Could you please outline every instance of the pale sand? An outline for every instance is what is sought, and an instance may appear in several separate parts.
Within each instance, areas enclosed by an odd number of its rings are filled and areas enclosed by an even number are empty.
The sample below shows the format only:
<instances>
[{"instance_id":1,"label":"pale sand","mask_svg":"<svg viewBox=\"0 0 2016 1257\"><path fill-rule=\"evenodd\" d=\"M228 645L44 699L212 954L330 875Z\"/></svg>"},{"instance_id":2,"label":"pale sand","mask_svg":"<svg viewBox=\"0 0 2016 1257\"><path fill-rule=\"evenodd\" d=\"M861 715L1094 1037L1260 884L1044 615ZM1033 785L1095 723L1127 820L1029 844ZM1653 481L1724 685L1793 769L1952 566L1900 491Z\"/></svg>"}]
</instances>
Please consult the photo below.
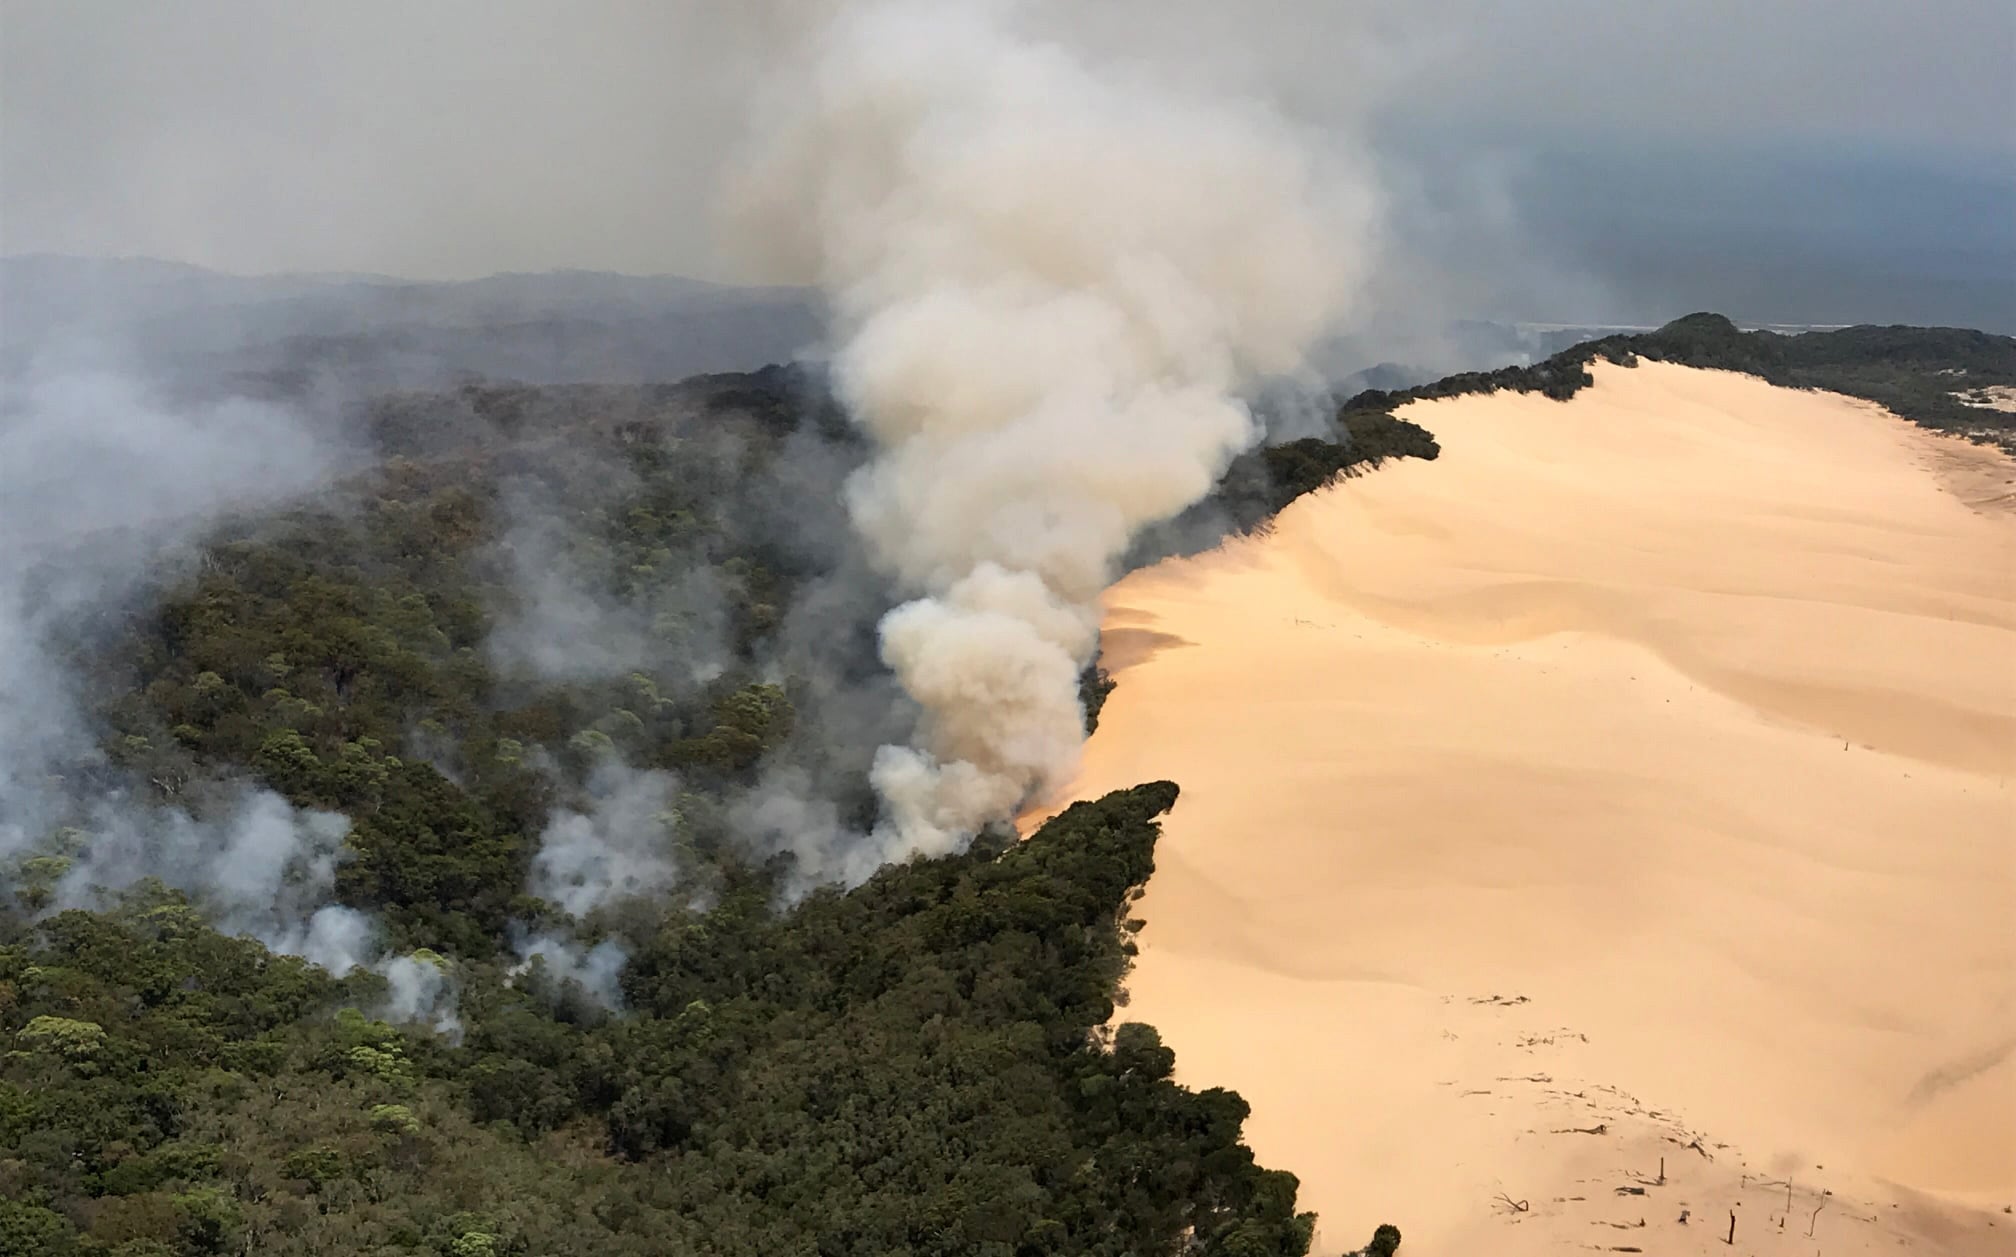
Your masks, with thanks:
<instances>
[{"instance_id":1,"label":"pale sand","mask_svg":"<svg viewBox=\"0 0 2016 1257\"><path fill-rule=\"evenodd\" d=\"M2006 510L2016 464L1841 397L1777 389L1745 376L1652 364L1596 367L1597 384L1568 404L1513 393L1410 405L1444 445L1439 462L1401 462L1294 504L1269 536L1135 574L1110 591L1105 642L1118 681L1069 799L1163 777L1182 785L1139 916L1148 921L1124 1016L1156 1024L1177 1052L1182 1081L1235 1088L1253 1104L1248 1137L1264 1163L1293 1170L1324 1221L1318 1253L1361 1243L1381 1220L1402 1226L1408 1257L1468 1257L1577 1250L1721 1253L1733 1209L1739 1253L2011 1253L2016 1244L2016 889L2016 515Z\"/></svg>"},{"instance_id":2,"label":"pale sand","mask_svg":"<svg viewBox=\"0 0 2016 1257\"><path fill-rule=\"evenodd\" d=\"M2016 412L2016 388L2005 386L1987 386L1969 391L1963 391L1954 395L1964 404L1978 408L2012 412Z\"/></svg>"}]
</instances>

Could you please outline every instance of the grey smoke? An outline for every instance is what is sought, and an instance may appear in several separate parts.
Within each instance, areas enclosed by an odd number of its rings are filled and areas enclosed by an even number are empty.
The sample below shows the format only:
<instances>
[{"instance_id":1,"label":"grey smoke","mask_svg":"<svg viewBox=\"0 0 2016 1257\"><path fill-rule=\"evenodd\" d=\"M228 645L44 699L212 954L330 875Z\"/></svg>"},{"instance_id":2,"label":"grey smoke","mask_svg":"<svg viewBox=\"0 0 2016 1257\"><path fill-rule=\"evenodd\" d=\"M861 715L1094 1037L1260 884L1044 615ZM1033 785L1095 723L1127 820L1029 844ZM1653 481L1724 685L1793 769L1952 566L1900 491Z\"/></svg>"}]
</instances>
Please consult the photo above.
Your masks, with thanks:
<instances>
[{"instance_id":1,"label":"grey smoke","mask_svg":"<svg viewBox=\"0 0 2016 1257\"><path fill-rule=\"evenodd\" d=\"M452 975L452 963L430 953L389 957L374 967L387 983L388 992L378 1016L394 1023L422 1024L451 1041L460 1041L462 1026L457 1010L457 992Z\"/></svg>"},{"instance_id":2,"label":"grey smoke","mask_svg":"<svg viewBox=\"0 0 2016 1257\"><path fill-rule=\"evenodd\" d=\"M1252 411L1264 434L1265 444L1272 445L1301 439L1338 440L1343 436L1336 421L1337 401L1332 385L1311 371L1269 381L1255 391L1251 401Z\"/></svg>"},{"instance_id":3,"label":"grey smoke","mask_svg":"<svg viewBox=\"0 0 2016 1257\"><path fill-rule=\"evenodd\" d=\"M328 970L337 977L345 976L354 969L367 966L382 954L375 924L367 914L343 905L324 904L303 920L292 923L288 929L262 939L272 950L301 957Z\"/></svg>"},{"instance_id":4,"label":"grey smoke","mask_svg":"<svg viewBox=\"0 0 2016 1257\"><path fill-rule=\"evenodd\" d=\"M705 565L687 566L649 582L633 600L614 599L597 587L599 582L550 507L543 509L520 502L506 505L514 522L497 548L510 573L517 603L500 615L488 640L488 651L503 672L562 682L606 680L650 668L671 656L680 659L684 680L697 687L719 676L728 663L726 596L718 572Z\"/></svg>"},{"instance_id":5,"label":"grey smoke","mask_svg":"<svg viewBox=\"0 0 2016 1257\"><path fill-rule=\"evenodd\" d=\"M274 792L227 780L176 781L172 797L108 763L87 709L88 680L76 674L71 651L136 609L151 589L190 573L204 534L233 513L266 511L309 493L349 465L345 448L312 414L236 396L204 404L169 401L98 352L73 350L31 362L0 403L0 858L14 868L27 854L47 850L59 860L51 907L96 906L120 890L151 880L186 892L218 927L343 973L363 964L384 974L392 994L384 1013L454 1031L453 990L447 975L410 957L385 957L367 916L329 902L350 821L338 814L298 809Z\"/></svg>"},{"instance_id":6,"label":"grey smoke","mask_svg":"<svg viewBox=\"0 0 2016 1257\"><path fill-rule=\"evenodd\" d=\"M574 982L595 1003L606 1009L620 1009L623 1005L619 978L630 957L627 950L618 940L606 939L586 948L574 940L551 934L539 934L520 940L515 950L522 960L510 973L514 980L532 971L535 966L550 980L563 986Z\"/></svg>"},{"instance_id":7,"label":"grey smoke","mask_svg":"<svg viewBox=\"0 0 2016 1257\"><path fill-rule=\"evenodd\" d=\"M775 807L745 806L732 798L713 816L759 860L790 851L799 862L793 893L859 864L868 820L857 803L876 746L911 738L918 709L876 660L873 624L898 599L887 576L874 569L851 525L842 490L866 451L829 407L816 367L801 363L793 376L795 426L779 439L768 416L754 418L675 399L645 407L670 472L654 488L696 481L696 510L723 512L682 531L673 548L649 556L648 571L612 563L612 538L635 535L630 511L642 486L620 456L593 444L552 456L538 475L516 477L502 497L509 528L493 558L512 592L497 611L485 651L512 678L573 684L620 681L626 707L649 719L652 706L677 698L692 711L733 660L731 607L739 594L728 554L751 554L792 583L743 679L785 687L798 717L757 793L801 798L827 820L782 839L774 830ZM664 812L677 784L605 757L594 769L585 797L554 816L543 832L528 890L574 915L680 884L686 893L705 893L666 861ZM646 503L662 517L669 503ZM590 460L562 468L559 458ZM705 733L704 723L679 732ZM731 478L736 492L718 491Z\"/></svg>"},{"instance_id":8,"label":"grey smoke","mask_svg":"<svg viewBox=\"0 0 2016 1257\"><path fill-rule=\"evenodd\" d=\"M60 906L89 906L106 893L152 878L189 893L219 927L293 952L303 924L329 899L350 821L338 814L299 810L270 790L248 789L218 818L203 821L178 808L148 805L116 792L92 803L72 839L76 846L71 865L56 889Z\"/></svg>"},{"instance_id":9,"label":"grey smoke","mask_svg":"<svg viewBox=\"0 0 2016 1257\"><path fill-rule=\"evenodd\" d=\"M661 897L678 886L680 871L674 848L684 822L678 814L678 780L669 772L636 769L607 753L591 771L584 798L575 806L556 809L542 830L527 889L577 920L635 901ZM608 1010L622 1007L619 979L630 950L618 939L606 938L589 947L558 931L531 932L517 926L513 950L520 961L510 972L514 981L536 967L561 989L575 983L590 1000Z\"/></svg>"},{"instance_id":10,"label":"grey smoke","mask_svg":"<svg viewBox=\"0 0 2016 1257\"><path fill-rule=\"evenodd\" d=\"M531 891L578 918L617 900L657 894L676 884L678 871L672 844L678 822L674 811L678 782L669 772L635 770L609 758L591 772L583 808L558 808L545 826L531 870Z\"/></svg>"},{"instance_id":11,"label":"grey smoke","mask_svg":"<svg viewBox=\"0 0 2016 1257\"><path fill-rule=\"evenodd\" d=\"M749 848L763 857L786 853L793 858L791 880L780 890L786 901L794 901L819 885L854 886L866 881L887 858L887 853L858 828L849 824L828 791L821 788L806 770L790 765L776 769L731 805L728 817L731 828Z\"/></svg>"},{"instance_id":12,"label":"grey smoke","mask_svg":"<svg viewBox=\"0 0 2016 1257\"><path fill-rule=\"evenodd\" d=\"M1254 101L1181 90L1128 64L1099 62L1018 28L1010 5L877 0L838 7L784 74L735 204L789 276L821 285L839 324L832 364L838 392L878 445L877 459L849 484L850 516L880 564L913 598L882 621L882 655L925 714L920 738L879 751L871 773L886 809L873 841L878 861L946 851L1072 775L1083 734L1076 680L1096 641L1096 600L1134 533L1203 497L1231 458L1261 436L1238 391L1259 379L1296 371L1310 343L1344 316L1367 275L1379 204L1367 166L1333 138L1320 161L1289 124Z\"/></svg>"},{"instance_id":13,"label":"grey smoke","mask_svg":"<svg viewBox=\"0 0 2016 1257\"><path fill-rule=\"evenodd\" d=\"M587 266L639 272L723 272L707 234L706 191L731 142L727 127L767 27L802 28L805 4L603 0L432 0L424 6L369 0L320 5L204 0L142 6L9 0L0 63L0 170L34 173L0 181L0 248L175 257L241 271L377 271L436 276ZM1712 159L1755 145L1773 153L1915 154L1965 167L2009 166L2016 149L2009 56L2016 20L2005 0L1943 0L1931 8L1877 0L1761 5L1752 0L1568 0L1404 2L1400 0L1044 0L1064 24L1096 31L1105 48L1282 95L1317 126L1353 126L1369 96L1388 113L1450 142L1594 154L1626 194L1642 186L1616 155L1706 153L1689 194L1664 206L1685 227L1734 202ZM1900 220L1906 251L1935 241L1960 200L1910 186L1921 221ZM1808 227L1812 219L1774 203L1756 216ZM1528 308L1519 318L1578 319L1591 313ZM1604 201L1602 183L1574 192Z\"/></svg>"},{"instance_id":14,"label":"grey smoke","mask_svg":"<svg viewBox=\"0 0 2016 1257\"><path fill-rule=\"evenodd\" d=\"M272 951L299 956L341 977L360 967L379 974L387 984L386 998L372 1011L385 1020L426 1025L451 1039L461 1035L454 984L446 964L424 956L387 954L369 915L330 901L350 822L338 814L297 809L269 789L243 789L228 814L207 822L176 808L150 807L116 796L94 804L84 826L69 836L75 846L70 866L56 887L55 907L100 907L111 892L151 879L185 892L216 929L258 940Z\"/></svg>"},{"instance_id":15,"label":"grey smoke","mask_svg":"<svg viewBox=\"0 0 2016 1257\"><path fill-rule=\"evenodd\" d=\"M299 413L240 398L189 408L172 406L108 365L83 355L38 363L12 384L0 412L0 855L19 850L86 803L81 775L103 768L67 651L139 596L144 585L180 571L193 557L192 542L233 511L265 509L312 489L340 467L340 451ZM132 828L143 828L147 810L136 806L117 815Z\"/></svg>"},{"instance_id":16,"label":"grey smoke","mask_svg":"<svg viewBox=\"0 0 2016 1257\"><path fill-rule=\"evenodd\" d=\"M275 952L299 956L341 978L361 968L376 974L385 982L385 994L370 1011L375 1017L396 1023L423 1025L453 1042L460 1040L463 1028L458 1013L459 991L452 962L426 951L401 956L386 951L371 916L344 905L325 903L305 917L284 913L280 929L265 931L235 929L256 938ZM233 929L233 917L218 920L219 928Z\"/></svg>"}]
</instances>

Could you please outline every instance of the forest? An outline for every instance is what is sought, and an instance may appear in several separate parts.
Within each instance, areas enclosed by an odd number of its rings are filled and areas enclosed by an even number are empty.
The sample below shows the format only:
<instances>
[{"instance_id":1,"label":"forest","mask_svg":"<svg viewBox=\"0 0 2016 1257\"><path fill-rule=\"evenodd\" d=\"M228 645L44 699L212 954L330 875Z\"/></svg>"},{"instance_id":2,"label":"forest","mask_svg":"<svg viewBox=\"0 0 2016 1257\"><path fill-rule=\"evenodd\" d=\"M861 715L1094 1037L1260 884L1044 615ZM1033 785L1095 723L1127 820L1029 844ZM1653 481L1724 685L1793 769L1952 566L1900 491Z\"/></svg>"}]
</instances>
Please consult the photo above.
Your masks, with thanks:
<instances>
[{"instance_id":1,"label":"forest","mask_svg":"<svg viewBox=\"0 0 2016 1257\"><path fill-rule=\"evenodd\" d=\"M1870 401L1920 425L2016 452L2016 414L1970 403L1980 390L2016 386L2016 338L1969 329L1865 325L1792 334L1741 330L1725 316L1706 312L1687 315L1647 334L1606 336L1571 347L1536 364L1460 374L1406 390L1361 392L1344 403L1341 421L1386 414L1407 401L1500 391L1538 392L1563 401L1594 381L1587 366L1598 359L1628 366L1643 358L1689 366L1742 372L1783 387L1830 391Z\"/></svg>"},{"instance_id":2,"label":"forest","mask_svg":"<svg viewBox=\"0 0 2016 1257\"><path fill-rule=\"evenodd\" d=\"M1296 1214L1294 1177L1258 1167L1238 1139L1246 1105L1225 1090L1186 1091L1168 1080L1174 1054L1143 1024L1104 1031L1126 961L1129 900L1152 869L1157 818L1177 789L1160 782L1074 807L1025 843L981 845L957 858L889 867L852 893L821 891L779 915L760 876L731 878L711 911L667 914L623 973L627 1012L617 1016L477 958L457 959L465 1031L457 1044L371 1019L372 989L208 928L179 893L141 886L105 912L66 911L11 929L0 951L0 999L13 1045L0 1072L0 1251L11 1253L448 1253L994 1254L1287 1253L1307 1251L1311 1217Z\"/></svg>"},{"instance_id":3,"label":"forest","mask_svg":"<svg viewBox=\"0 0 2016 1257\"><path fill-rule=\"evenodd\" d=\"M297 817L341 815L348 828L319 868L296 852L287 886L325 877L328 902L369 923L371 962L320 967L204 885L215 863L115 877L113 821L85 808L0 871L0 1254L417 1253L973 1254L1300 1254L1311 1241L1292 1175L1259 1167L1240 1139L1244 1102L1171 1082L1173 1055L1151 1028L1115 1016L1157 828L1177 789L1153 784L1073 808L1025 842L989 832L962 855L846 876L834 861L875 816L867 757L916 719L876 658L875 622L896 596L870 569L843 517L841 485L867 451L814 375L795 367L658 386L471 386L372 399L352 416L367 456L327 491L282 510L234 517L150 573L142 589L72 626L64 648L98 743L66 793L208 825L266 791ZM1380 415L1321 439L1251 454L1229 475L1212 528L1250 526L1327 478L1433 448L1420 429ZM594 831L595 860L567 865L571 826ZM418 1007L395 989L417 972L444 997ZM609 828L640 828L651 851L608 850ZM1109 682L1093 667L1084 678L1088 725ZM29 581L62 579L60 556Z\"/></svg>"}]
</instances>

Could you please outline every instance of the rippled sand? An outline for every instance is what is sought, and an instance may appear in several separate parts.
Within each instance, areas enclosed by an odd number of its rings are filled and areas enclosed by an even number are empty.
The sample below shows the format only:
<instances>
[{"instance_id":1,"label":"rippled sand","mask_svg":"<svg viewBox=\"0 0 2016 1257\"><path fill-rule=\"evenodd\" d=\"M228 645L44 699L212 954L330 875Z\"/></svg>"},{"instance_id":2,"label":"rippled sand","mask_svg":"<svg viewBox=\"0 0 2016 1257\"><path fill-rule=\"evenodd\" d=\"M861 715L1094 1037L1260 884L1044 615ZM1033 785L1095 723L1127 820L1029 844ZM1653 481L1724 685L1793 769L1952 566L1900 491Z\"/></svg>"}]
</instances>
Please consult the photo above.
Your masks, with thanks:
<instances>
[{"instance_id":1,"label":"rippled sand","mask_svg":"<svg viewBox=\"0 0 2016 1257\"><path fill-rule=\"evenodd\" d=\"M1295 1170L1324 1222L1318 1253L1361 1243L1381 1220L1401 1225L1410 1257L1600 1250L1720 1254L1734 1212L1738 1253L2013 1252L2016 1248L2016 942L2016 465L1841 397L1777 389L1745 376L1649 364L1597 368L1597 384L1567 404L1512 393L1410 405L1445 448L1436 463L1403 462L1296 503L1269 536L1135 574L1109 592L1105 646L1119 680L1069 798L1163 777L1182 784L1140 915L1148 921L1125 1015L1161 1027L1189 1084L1233 1086L1253 1103L1248 1136L1265 1163Z\"/></svg>"}]
</instances>

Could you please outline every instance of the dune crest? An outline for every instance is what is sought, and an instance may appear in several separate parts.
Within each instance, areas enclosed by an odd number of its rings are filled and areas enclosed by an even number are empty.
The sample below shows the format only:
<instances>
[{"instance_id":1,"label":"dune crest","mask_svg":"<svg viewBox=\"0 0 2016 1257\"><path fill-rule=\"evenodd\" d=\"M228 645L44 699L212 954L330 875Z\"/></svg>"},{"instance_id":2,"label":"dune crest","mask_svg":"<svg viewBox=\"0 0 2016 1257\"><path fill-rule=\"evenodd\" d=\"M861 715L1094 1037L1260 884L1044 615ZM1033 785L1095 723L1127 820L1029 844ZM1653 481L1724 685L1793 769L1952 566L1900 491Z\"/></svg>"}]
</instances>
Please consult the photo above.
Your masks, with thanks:
<instances>
[{"instance_id":1,"label":"dune crest","mask_svg":"<svg viewBox=\"0 0 2016 1257\"><path fill-rule=\"evenodd\" d=\"M1264 1162L1294 1170L1324 1221L1318 1253L1360 1242L1380 1220L1401 1224L1413 1257L1559 1251L1721 1252L1733 1212L1739 1252L2010 1252L2016 1227L2016 896L2016 465L1839 396L1781 390L1745 376L1651 363L1595 366L1596 384L1566 404L1514 393L1411 404L1403 412L1442 440L1439 462L1402 462L1295 503L1270 534L1131 575L1106 596L1108 663L1119 677L1068 799L1165 776L1183 785L1140 915L1148 920L1124 1015L1160 1026L1188 1083L1235 1087L1254 1105L1248 1135Z\"/></svg>"}]
</instances>

